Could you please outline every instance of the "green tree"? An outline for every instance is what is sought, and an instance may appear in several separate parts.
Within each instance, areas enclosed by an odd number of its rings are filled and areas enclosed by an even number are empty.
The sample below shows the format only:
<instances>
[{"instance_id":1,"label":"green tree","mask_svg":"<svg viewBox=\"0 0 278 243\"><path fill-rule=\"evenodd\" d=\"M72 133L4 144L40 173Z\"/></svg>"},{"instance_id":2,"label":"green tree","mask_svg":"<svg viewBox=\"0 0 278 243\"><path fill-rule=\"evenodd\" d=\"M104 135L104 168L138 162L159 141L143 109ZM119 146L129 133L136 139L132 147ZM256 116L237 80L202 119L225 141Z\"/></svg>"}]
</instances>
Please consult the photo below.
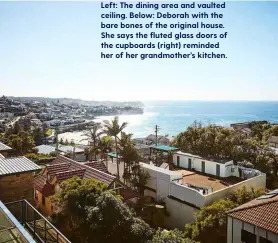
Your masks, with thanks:
<instances>
[{"instance_id":1,"label":"green tree","mask_svg":"<svg viewBox=\"0 0 278 243\"><path fill-rule=\"evenodd\" d=\"M176 229L174 230L166 230L158 229L155 233L155 234L152 241L154 243L198 243L195 241L185 237L185 233L182 231Z\"/></svg>"},{"instance_id":2,"label":"green tree","mask_svg":"<svg viewBox=\"0 0 278 243\"><path fill-rule=\"evenodd\" d=\"M201 210L196 213L194 222L185 226L185 236L204 243L210 243L212 242L217 243L221 243L226 241L226 235L227 219L226 212L255 198L256 198L265 192L262 190L255 190L251 187L249 191L244 187L231 193L229 197L224 199L219 200L208 206L203 207Z\"/></svg>"},{"instance_id":3,"label":"green tree","mask_svg":"<svg viewBox=\"0 0 278 243\"><path fill-rule=\"evenodd\" d=\"M90 225L92 237L89 242L117 242L122 243L126 242L143 243L150 241L152 238L153 232L149 225L142 220L138 218L136 218L134 213L123 202L109 193L105 192L100 195L96 201L96 205L88 209L88 215L87 219Z\"/></svg>"},{"instance_id":4,"label":"green tree","mask_svg":"<svg viewBox=\"0 0 278 243\"><path fill-rule=\"evenodd\" d=\"M118 147L118 135L126 128L127 124L128 123L124 122L121 125L119 122L119 118L116 116L111 122L107 121L108 120L104 121L104 132L109 136L113 137L115 141L115 146L117 157L117 177L120 178L119 171L119 164Z\"/></svg>"},{"instance_id":5,"label":"green tree","mask_svg":"<svg viewBox=\"0 0 278 243\"><path fill-rule=\"evenodd\" d=\"M90 140L91 144L92 144L92 148L90 150L93 154L96 161L96 157L98 152L98 144L100 140L100 137L103 133L103 131L100 131L102 127L103 126L99 123L94 123L93 126L88 129L83 135L84 136L87 138L83 140Z\"/></svg>"},{"instance_id":6,"label":"green tree","mask_svg":"<svg viewBox=\"0 0 278 243\"><path fill-rule=\"evenodd\" d=\"M101 152L101 158L103 158L106 153L112 150L113 142L111 137L109 136L103 136L99 141L99 148Z\"/></svg>"},{"instance_id":7,"label":"green tree","mask_svg":"<svg viewBox=\"0 0 278 243\"><path fill-rule=\"evenodd\" d=\"M42 144L43 142L44 136L43 132L41 128L35 128L32 132L32 134L34 141L36 145L37 146Z\"/></svg>"},{"instance_id":8,"label":"green tree","mask_svg":"<svg viewBox=\"0 0 278 243\"><path fill-rule=\"evenodd\" d=\"M64 145L64 141L62 137L59 142L61 145Z\"/></svg>"},{"instance_id":9,"label":"green tree","mask_svg":"<svg viewBox=\"0 0 278 243\"><path fill-rule=\"evenodd\" d=\"M114 191L108 190L107 185L101 183L92 179L81 179L77 177L74 177L61 183L59 191L53 196L51 200L53 204L55 213L52 217L53 221L72 242L142 242L146 242L152 238L152 230L143 220L136 218L134 213L124 204L119 196L116 196Z\"/></svg>"}]
</instances>

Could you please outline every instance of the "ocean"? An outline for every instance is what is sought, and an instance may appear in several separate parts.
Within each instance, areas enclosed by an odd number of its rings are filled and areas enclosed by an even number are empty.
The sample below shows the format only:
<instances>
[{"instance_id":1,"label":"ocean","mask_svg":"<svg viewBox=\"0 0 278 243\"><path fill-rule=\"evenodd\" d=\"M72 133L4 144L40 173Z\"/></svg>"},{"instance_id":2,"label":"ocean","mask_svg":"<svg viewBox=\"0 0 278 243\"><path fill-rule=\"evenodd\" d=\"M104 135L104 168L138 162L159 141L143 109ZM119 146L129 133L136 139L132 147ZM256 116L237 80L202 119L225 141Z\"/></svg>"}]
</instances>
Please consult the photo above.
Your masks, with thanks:
<instances>
[{"instance_id":1,"label":"ocean","mask_svg":"<svg viewBox=\"0 0 278 243\"><path fill-rule=\"evenodd\" d=\"M155 125L159 125L159 135L164 135L175 136L183 131L195 121L195 120L204 124L215 124L223 126L230 126L231 123L258 120L266 120L272 123L278 123L278 102L269 102L265 101L261 102L233 101L150 101L144 101L144 114L140 115L123 115L119 116L120 122L128 122L128 126L125 130L125 132L132 133L135 138L145 137L154 132ZM98 117L96 121L110 120L112 116ZM70 138L67 135L69 141L73 138L79 141L79 131L74 136Z\"/></svg>"}]
</instances>

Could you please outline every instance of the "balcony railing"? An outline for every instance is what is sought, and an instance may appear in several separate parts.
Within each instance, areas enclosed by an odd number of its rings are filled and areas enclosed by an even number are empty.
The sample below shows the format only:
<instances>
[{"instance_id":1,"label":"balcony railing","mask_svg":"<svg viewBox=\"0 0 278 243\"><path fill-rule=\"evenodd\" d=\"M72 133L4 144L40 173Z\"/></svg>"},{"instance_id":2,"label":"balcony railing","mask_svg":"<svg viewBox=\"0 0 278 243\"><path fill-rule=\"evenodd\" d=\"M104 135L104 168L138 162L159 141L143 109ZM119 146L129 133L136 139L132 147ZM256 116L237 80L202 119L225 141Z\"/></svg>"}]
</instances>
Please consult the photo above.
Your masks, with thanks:
<instances>
[{"instance_id":1,"label":"balcony railing","mask_svg":"<svg viewBox=\"0 0 278 243\"><path fill-rule=\"evenodd\" d=\"M57 229L41 214L26 200L21 200L19 201L10 202L5 204L8 209L23 226L32 236L35 241L41 243L72 243Z\"/></svg>"}]
</instances>

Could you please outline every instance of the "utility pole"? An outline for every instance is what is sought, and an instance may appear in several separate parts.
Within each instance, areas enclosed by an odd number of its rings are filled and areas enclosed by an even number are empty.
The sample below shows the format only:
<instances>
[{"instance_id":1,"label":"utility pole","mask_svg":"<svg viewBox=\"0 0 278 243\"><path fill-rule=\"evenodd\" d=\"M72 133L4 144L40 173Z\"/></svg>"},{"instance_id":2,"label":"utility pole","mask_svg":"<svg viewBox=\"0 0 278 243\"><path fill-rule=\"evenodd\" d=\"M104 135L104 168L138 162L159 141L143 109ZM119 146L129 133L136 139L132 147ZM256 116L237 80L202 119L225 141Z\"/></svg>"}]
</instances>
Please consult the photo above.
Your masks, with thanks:
<instances>
[{"instance_id":1,"label":"utility pole","mask_svg":"<svg viewBox=\"0 0 278 243\"><path fill-rule=\"evenodd\" d=\"M155 127L155 129L156 143L156 147L158 144L158 134L159 128L157 124Z\"/></svg>"},{"instance_id":2,"label":"utility pole","mask_svg":"<svg viewBox=\"0 0 278 243\"><path fill-rule=\"evenodd\" d=\"M59 147L58 134L58 126L55 127L55 132L56 146L56 154L58 157L59 152L58 147Z\"/></svg>"}]
</instances>

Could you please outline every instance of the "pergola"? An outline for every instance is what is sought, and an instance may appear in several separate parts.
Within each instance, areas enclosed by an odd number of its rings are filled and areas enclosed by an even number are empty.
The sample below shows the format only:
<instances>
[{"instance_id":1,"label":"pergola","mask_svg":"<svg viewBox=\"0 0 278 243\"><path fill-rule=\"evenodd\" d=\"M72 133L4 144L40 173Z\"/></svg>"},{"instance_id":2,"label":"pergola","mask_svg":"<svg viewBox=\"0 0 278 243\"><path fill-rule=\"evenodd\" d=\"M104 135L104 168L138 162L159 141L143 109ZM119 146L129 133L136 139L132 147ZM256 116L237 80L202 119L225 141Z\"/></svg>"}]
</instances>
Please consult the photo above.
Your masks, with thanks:
<instances>
[{"instance_id":1,"label":"pergola","mask_svg":"<svg viewBox=\"0 0 278 243\"><path fill-rule=\"evenodd\" d=\"M112 159L112 163L113 163L113 159L115 159L119 158L120 160L121 156L114 152L110 152L106 154L108 155L107 156L111 158Z\"/></svg>"},{"instance_id":2,"label":"pergola","mask_svg":"<svg viewBox=\"0 0 278 243\"><path fill-rule=\"evenodd\" d=\"M167 153L167 163L169 163L170 157L171 156L173 155L169 154L173 152L179 151L179 149L175 147L163 145L159 145L155 146L151 146L150 149L150 158L153 152L154 153L157 155L159 153L160 153L162 158L163 154L163 153ZM157 163L157 157L156 159L156 165ZM163 161L163 158L162 159Z\"/></svg>"}]
</instances>

